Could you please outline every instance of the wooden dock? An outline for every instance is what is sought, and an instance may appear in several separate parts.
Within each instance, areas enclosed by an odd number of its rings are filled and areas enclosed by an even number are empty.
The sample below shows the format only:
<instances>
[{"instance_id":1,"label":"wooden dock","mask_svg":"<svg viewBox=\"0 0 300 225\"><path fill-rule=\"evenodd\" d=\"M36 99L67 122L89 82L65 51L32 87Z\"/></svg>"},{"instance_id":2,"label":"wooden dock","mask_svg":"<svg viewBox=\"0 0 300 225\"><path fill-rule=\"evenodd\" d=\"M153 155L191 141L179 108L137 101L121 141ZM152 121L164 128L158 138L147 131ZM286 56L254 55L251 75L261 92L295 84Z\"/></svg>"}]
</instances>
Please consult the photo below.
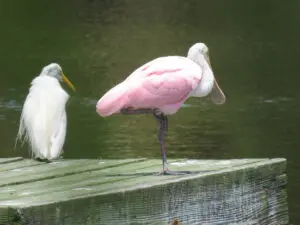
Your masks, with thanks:
<instances>
[{"instance_id":1,"label":"wooden dock","mask_svg":"<svg viewBox=\"0 0 300 225\"><path fill-rule=\"evenodd\" d=\"M193 171L193 174L176 176L155 174L161 170L161 161L148 159L102 160L91 160L87 159L73 160L60 160L49 164L21 158L0 159L0 224L15 224L54 225L58 224L75 225L79 224L128 225L151 224L161 225L174 224L188 225L199 224L203 225L214 224L218 225L233 224L242 224L275 225L288 224L286 163L286 159L247 159L225 160L195 160L177 159L169 160L169 168L173 170L184 170Z\"/></svg>"}]
</instances>

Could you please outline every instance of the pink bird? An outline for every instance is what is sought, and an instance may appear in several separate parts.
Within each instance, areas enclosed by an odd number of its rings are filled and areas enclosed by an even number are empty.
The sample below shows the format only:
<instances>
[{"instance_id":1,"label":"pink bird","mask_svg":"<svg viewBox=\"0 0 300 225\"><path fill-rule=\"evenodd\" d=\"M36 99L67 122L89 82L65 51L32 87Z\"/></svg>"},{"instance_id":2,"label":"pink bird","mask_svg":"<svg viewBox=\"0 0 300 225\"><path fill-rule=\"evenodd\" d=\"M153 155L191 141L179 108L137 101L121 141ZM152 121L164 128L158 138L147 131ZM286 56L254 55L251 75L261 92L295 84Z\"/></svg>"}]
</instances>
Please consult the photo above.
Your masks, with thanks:
<instances>
[{"instance_id":1,"label":"pink bird","mask_svg":"<svg viewBox=\"0 0 300 225\"><path fill-rule=\"evenodd\" d=\"M176 113L184 102L190 97L203 97L210 94L213 102L217 104L223 104L226 98L219 86L214 76L210 63L208 48L204 43L196 43L189 49L187 57L177 56L169 56L157 58L143 65L137 69L123 81L108 91L98 102L96 106L96 110L100 116L104 117L119 113L130 115L137 114L152 113L160 125L158 137L161 147L163 169L162 174L178 174L178 172L168 170L166 152L164 146L164 138L168 128L168 121L167 116Z\"/></svg>"}]
</instances>

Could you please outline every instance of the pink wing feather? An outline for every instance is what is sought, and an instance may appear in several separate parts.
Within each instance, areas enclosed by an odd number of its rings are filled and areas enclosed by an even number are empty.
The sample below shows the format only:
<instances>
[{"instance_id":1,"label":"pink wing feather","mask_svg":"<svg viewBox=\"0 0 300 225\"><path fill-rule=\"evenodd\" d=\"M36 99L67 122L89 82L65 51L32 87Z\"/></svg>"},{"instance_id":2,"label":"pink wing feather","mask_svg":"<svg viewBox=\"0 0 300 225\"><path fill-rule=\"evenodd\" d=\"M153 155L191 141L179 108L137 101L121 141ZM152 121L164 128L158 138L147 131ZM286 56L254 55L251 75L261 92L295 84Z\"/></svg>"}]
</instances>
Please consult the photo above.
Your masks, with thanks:
<instances>
[{"instance_id":1,"label":"pink wing feather","mask_svg":"<svg viewBox=\"0 0 300 225\"><path fill-rule=\"evenodd\" d=\"M163 57L152 61L141 67L131 74L127 79L110 90L97 102L97 112L102 116L108 116L118 112L123 108L127 107L140 108L158 108L166 114L173 114L179 109L181 104L188 98L191 91L197 86L200 81L202 70L198 65L196 68L193 62L183 57L178 57L174 58L170 57Z\"/></svg>"},{"instance_id":2,"label":"pink wing feather","mask_svg":"<svg viewBox=\"0 0 300 225\"><path fill-rule=\"evenodd\" d=\"M124 83L120 83L108 91L98 102L96 108L97 112L102 116L108 116L116 112L117 112L126 104L127 100L127 92L128 88L127 87Z\"/></svg>"},{"instance_id":3,"label":"pink wing feather","mask_svg":"<svg viewBox=\"0 0 300 225\"><path fill-rule=\"evenodd\" d=\"M124 107L143 108L156 108L160 109L167 114L171 113L176 106L180 107L181 103L187 98L192 90L192 86L187 79L183 78L180 74L175 74L178 72L166 72L159 75L153 75L142 80L142 81L137 88L131 89L128 93L128 99L127 103Z\"/></svg>"}]
</instances>

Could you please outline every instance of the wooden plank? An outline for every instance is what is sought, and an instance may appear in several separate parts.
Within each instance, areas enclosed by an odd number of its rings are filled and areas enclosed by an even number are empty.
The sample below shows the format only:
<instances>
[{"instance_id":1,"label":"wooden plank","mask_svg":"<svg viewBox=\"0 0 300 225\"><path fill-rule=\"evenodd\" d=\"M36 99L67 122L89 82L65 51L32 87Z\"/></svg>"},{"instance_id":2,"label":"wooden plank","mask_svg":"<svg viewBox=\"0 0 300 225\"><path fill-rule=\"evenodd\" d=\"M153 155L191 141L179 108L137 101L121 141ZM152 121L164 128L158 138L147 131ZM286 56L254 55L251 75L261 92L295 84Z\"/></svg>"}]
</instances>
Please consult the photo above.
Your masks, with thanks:
<instances>
[{"instance_id":1,"label":"wooden plank","mask_svg":"<svg viewBox=\"0 0 300 225\"><path fill-rule=\"evenodd\" d=\"M123 182L127 179L131 180L140 175L151 175L160 170L161 164L160 160L150 160L146 161L142 161L128 164L122 166L122 170L118 167L108 168L104 168L100 170L90 171L83 173L72 174L66 178L62 177L43 180L39 182L35 182L34 186L30 183L24 185L12 186L8 186L0 189L0 200L10 199L11 200L15 198L26 197L26 198L31 195L35 196L42 195L49 192L56 192L64 190L69 191L71 187L77 186L76 190L88 188L89 186L99 184L104 188L107 186L101 184L120 181ZM201 172L214 171L219 169L232 168L233 166L242 165L252 162L252 163L261 161L261 159L255 159L251 160L240 160L224 161L208 160L207 162L192 160L170 160L170 169L179 170L183 167L188 170ZM51 201L57 201L52 194ZM154 182L150 178L146 178L150 182ZM14 182L20 184L20 180ZM25 204L29 204L25 201L21 201ZM140 181L145 182L141 178ZM74 164L77 161L73 161ZM20 176L16 177L20 179ZM160 176L159 179L163 179ZM63 198L59 197L57 198L61 199ZM167 176L166 178L171 178Z\"/></svg>"},{"instance_id":2,"label":"wooden plank","mask_svg":"<svg viewBox=\"0 0 300 225\"><path fill-rule=\"evenodd\" d=\"M0 174L6 177L0 190L0 223L14 220L28 224L171 224L176 217L184 224L228 224L229 221L235 224L266 224L288 224L286 184L287 178L285 173L286 165L285 159L250 159L228 160L186 160L180 159L170 160L169 167L173 170L187 170L195 172L184 176L161 176L156 174L161 170L161 160L138 160L125 160L113 161L105 160L105 166L97 160L63 160L59 163L23 166L19 169L8 170ZM16 174L20 171L23 176Z\"/></svg>"},{"instance_id":3,"label":"wooden plank","mask_svg":"<svg viewBox=\"0 0 300 225\"><path fill-rule=\"evenodd\" d=\"M14 158L0 158L0 164L4 164L12 162L24 160L23 159L22 157L16 157Z\"/></svg>"},{"instance_id":4,"label":"wooden plank","mask_svg":"<svg viewBox=\"0 0 300 225\"><path fill-rule=\"evenodd\" d=\"M94 185L98 184L99 185L129 178L138 176L138 174L133 173L137 170L141 171L149 167L155 168L162 164L157 160L153 161L149 160L145 162L135 162L133 168L132 164L122 165L122 171L129 172L133 175L123 176L118 176L113 172L120 172L120 167L110 168L103 168L98 170L85 172L78 174L72 174L67 177L58 177L51 179L41 180L34 183L34 187L31 183L26 183L21 185L7 186L0 188L0 201L4 199L13 199L14 197L18 198L22 196L27 196L31 195L35 196L49 192L57 192L60 190L64 190L69 191L73 187L82 187ZM54 200L53 196L50 197ZM30 192L27 191L30 189Z\"/></svg>"},{"instance_id":5,"label":"wooden plank","mask_svg":"<svg viewBox=\"0 0 300 225\"><path fill-rule=\"evenodd\" d=\"M33 166L24 167L18 168L12 170L0 172L0 177L2 178L0 181L0 187L8 185L24 183L36 181L44 179L50 179L55 177L59 177L79 173L96 170L109 167L120 166L124 164L130 163L138 161L142 161L145 159L138 159L116 160L108 160L104 161L98 160L80 159L82 160L70 160L66 161L62 160L49 163L41 163L37 165Z\"/></svg>"},{"instance_id":6,"label":"wooden plank","mask_svg":"<svg viewBox=\"0 0 300 225\"><path fill-rule=\"evenodd\" d=\"M6 163L4 166L3 163L0 167L0 172L12 170L16 170L15 171L19 169L20 170L21 170L25 167L32 166L34 166L42 164L43 163L33 160L26 160L20 159L22 160L15 161L9 162L11 163Z\"/></svg>"}]
</instances>

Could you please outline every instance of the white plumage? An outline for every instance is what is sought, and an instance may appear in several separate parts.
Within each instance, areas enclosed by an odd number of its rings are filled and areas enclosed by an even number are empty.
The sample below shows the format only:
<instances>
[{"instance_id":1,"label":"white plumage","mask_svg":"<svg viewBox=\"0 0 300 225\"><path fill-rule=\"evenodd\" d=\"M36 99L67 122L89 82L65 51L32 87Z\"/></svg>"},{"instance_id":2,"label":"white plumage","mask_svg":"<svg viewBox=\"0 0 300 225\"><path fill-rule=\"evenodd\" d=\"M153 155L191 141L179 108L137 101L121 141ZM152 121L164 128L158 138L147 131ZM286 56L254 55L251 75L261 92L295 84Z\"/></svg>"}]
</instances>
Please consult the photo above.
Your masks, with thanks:
<instances>
[{"instance_id":1,"label":"white plumage","mask_svg":"<svg viewBox=\"0 0 300 225\"><path fill-rule=\"evenodd\" d=\"M61 86L59 81L65 81L74 91L74 88L70 81L63 75L61 67L56 62L44 67L40 75L33 79L28 95L24 103L20 121L19 132L18 130L17 140L28 141L32 154L35 158L52 160L60 156L65 139L67 122L66 109L65 109L69 96Z\"/></svg>"}]
</instances>

